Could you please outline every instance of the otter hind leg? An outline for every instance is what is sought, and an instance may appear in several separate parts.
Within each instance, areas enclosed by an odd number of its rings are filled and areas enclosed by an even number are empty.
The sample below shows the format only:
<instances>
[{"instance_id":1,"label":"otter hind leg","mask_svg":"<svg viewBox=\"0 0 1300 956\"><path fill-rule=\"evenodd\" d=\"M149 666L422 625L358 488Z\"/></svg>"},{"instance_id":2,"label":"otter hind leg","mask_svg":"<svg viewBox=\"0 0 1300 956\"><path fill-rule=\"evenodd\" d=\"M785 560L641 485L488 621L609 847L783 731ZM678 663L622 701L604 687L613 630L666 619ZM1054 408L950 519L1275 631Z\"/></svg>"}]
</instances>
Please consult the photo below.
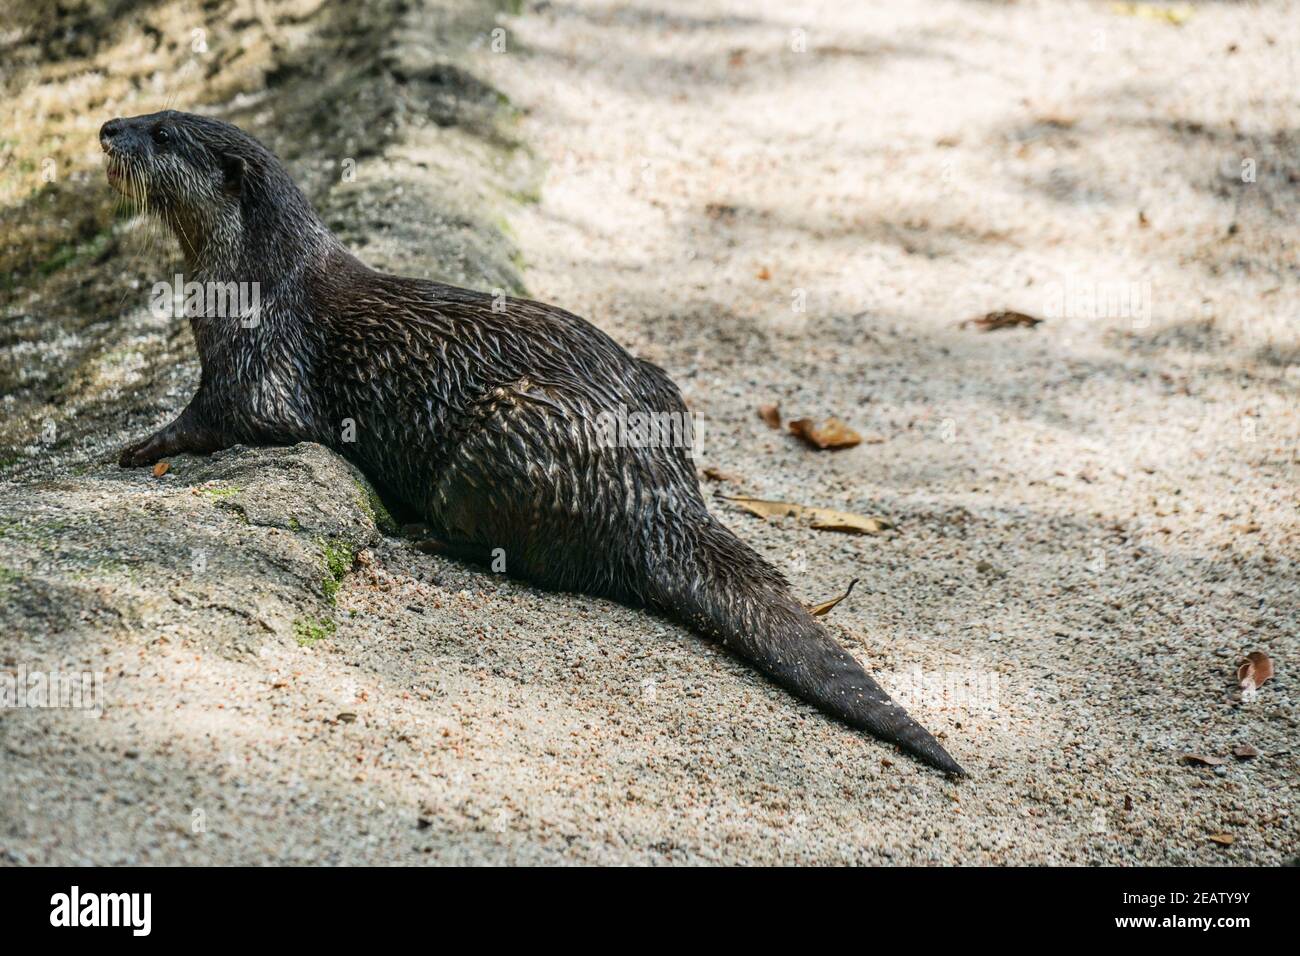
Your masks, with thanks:
<instances>
[{"instance_id":1,"label":"otter hind leg","mask_svg":"<svg viewBox=\"0 0 1300 956\"><path fill-rule=\"evenodd\" d=\"M448 529L437 537L478 550L490 568L551 589L626 598L621 582L626 578L625 553L630 535L620 531L615 493L604 489L623 486L623 475L612 469L605 450L599 447L596 436L574 428L574 419L560 418L549 401L499 402L462 434L443 462L428 500L426 516L433 528Z\"/></svg>"}]
</instances>

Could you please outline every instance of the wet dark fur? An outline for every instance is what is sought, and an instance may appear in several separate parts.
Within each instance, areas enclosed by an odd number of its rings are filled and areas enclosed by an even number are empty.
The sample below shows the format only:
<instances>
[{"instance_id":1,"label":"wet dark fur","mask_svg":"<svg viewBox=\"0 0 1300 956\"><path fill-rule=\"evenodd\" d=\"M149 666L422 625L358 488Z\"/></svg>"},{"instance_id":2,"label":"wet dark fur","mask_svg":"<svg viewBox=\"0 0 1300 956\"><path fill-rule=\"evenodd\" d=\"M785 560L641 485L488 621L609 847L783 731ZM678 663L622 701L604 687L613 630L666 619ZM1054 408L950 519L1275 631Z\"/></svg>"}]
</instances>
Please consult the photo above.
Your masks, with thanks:
<instances>
[{"instance_id":1,"label":"wet dark fur","mask_svg":"<svg viewBox=\"0 0 1300 956\"><path fill-rule=\"evenodd\" d=\"M727 645L788 689L851 725L891 741L950 774L962 771L933 738L905 714L791 595L784 577L710 515L699 489L693 463L684 447L607 447L594 422L606 410L686 413L679 391L661 368L634 358L587 321L552 306L513 298L495 312L491 295L372 271L338 244L272 153L237 128L208 118L172 112L109 122L101 133L114 184L171 227L183 246L192 279L261 283L260 324L244 329L238 319L202 316L190 319L203 368L199 391L174 423L122 453L122 466L142 466L177 452L210 452L238 443L257 445L318 441L354 462L387 493L421 514L453 554L481 559L501 547L510 573L555 588L589 593L662 610ZM355 442L342 441L346 419L355 421Z\"/></svg>"}]
</instances>

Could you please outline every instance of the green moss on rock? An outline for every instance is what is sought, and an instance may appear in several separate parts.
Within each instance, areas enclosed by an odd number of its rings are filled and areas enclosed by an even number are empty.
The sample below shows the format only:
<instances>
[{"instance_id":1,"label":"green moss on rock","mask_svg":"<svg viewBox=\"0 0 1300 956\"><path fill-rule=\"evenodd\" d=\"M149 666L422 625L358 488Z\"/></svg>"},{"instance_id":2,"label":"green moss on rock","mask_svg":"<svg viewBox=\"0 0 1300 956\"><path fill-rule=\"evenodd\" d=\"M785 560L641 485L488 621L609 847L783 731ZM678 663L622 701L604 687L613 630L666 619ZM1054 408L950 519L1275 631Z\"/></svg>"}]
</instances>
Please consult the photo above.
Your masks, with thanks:
<instances>
[{"instance_id":1,"label":"green moss on rock","mask_svg":"<svg viewBox=\"0 0 1300 956\"><path fill-rule=\"evenodd\" d=\"M331 603L335 602L338 590L345 576L352 566L355 554L351 546L346 542L339 539L331 539L319 538L318 542L324 557L326 573L322 581L322 589L325 596Z\"/></svg>"},{"instance_id":2,"label":"green moss on rock","mask_svg":"<svg viewBox=\"0 0 1300 956\"><path fill-rule=\"evenodd\" d=\"M301 646L309 647L335 633L337 626L331 618L317 619L304 617L296 619L293 624L296 642Z\"/></svg>"}]
</instances>

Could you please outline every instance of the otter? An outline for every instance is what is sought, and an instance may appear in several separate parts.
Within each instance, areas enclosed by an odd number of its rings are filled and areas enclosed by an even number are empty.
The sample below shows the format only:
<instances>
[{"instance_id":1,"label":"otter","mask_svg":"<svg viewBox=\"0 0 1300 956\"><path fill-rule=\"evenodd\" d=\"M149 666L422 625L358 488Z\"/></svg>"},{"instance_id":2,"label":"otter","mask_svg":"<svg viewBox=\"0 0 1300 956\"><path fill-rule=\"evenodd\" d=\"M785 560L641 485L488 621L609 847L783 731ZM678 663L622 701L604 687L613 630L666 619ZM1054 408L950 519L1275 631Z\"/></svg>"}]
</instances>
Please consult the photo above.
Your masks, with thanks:
<instances>
[{"instance_id":1,"label":"otter","mask_svg":"<svg viewBox=\"0 0 1300 956\"><path fill-rule=\"evenodd\" d=\"M260 303L255 322L196 310L189 317L202 369L197 393L171 424L121 452L121 467L140 467L179 453L208 454L235 445L324 444L357 465L386 497L422 516L448 555L480 564L504 548L508 573L545 587L599 596L666 614L726 646L801 699L953 776L965 775L958 763L874 681L792 594L784 576L710 514L700 490L688 442L609 441L608 417L620 410L688 417L682 396L664 369L631 355L591 323L558 307L377 272L356 259L327 228L277 157L257 140L231 124L199 115L167 111L106 122L99 133L110 184L168 227L180 243L190 279L203 283L258 283Z\"/></svg>"}]
</instances>

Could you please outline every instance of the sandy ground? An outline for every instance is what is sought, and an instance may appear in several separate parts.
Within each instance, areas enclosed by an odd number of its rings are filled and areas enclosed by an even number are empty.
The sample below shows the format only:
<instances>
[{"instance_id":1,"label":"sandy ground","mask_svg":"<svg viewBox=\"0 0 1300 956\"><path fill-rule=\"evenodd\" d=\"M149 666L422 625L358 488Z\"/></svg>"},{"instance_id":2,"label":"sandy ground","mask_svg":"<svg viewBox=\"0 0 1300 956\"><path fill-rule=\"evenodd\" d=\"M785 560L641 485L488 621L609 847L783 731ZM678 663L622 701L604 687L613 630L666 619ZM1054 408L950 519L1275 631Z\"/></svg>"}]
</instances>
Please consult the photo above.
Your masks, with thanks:
<instances>
[{"instance_id":1,"label":"sandy ground","mask_svg":"<svg viewBox=\"0 0 1300 956\"><path fill-rule=\"evenodd\" d=\"M607 602L547 593L423 554L402 538L381 533L338 462L320 450L236 451L205 463L178 458L168 479L118 475L106 461L121 432L97 438L84 472L23 473L11 489L25 514L65 516L59 545L18 519L4 530L15 572L1 583L28 630L5 638L4 665L58 660L107 670L106 707L98 718L63 711L3 712L0 852L8 862L1049 863L1277 864L1297 856L1297 440L1297 234L1300 13L1294 4L1195 5L1181 26L1092 3L540 3L499 21L505 50L494 53L486 29L471 53L475 69L524 113L517 133L543 164L544 176L508 213L530 295L579 312L672 374L707 427L700 462L729 476L706 489L886 515L896 531L857 538L748 516L720 499L715 511L787 573L810 603L860 583L828 620L839 636L973 774L955 784L801 705L687 630ZM817 453L758 420L764 403L779 403L786 418L839 416L870 439L852 450ZM233 570L197 597L186 569L195 528ZM344 222L391 265L418 261L419 245L346 217ZM1241 700L1235 667L1253 650L1270 653L1278 672L1253 699ZM332 588L314 569L315 541L346 542L356 562ZM984 333L958 323L1003 308L1046 318L1037 328ZM155 531L125 536L107 569L114 512L154 515ZM55 603L90 617L32 626ZM71 566L87 583L50 591L55 574ZM304 628L302 614L332 616L329 633ZM1220 767L1188 765L1187 752L1228 758ZM404 188L436 188L438 170ZM407 135L387 155L417 150Z\"/></svg>"}]
</instances>

